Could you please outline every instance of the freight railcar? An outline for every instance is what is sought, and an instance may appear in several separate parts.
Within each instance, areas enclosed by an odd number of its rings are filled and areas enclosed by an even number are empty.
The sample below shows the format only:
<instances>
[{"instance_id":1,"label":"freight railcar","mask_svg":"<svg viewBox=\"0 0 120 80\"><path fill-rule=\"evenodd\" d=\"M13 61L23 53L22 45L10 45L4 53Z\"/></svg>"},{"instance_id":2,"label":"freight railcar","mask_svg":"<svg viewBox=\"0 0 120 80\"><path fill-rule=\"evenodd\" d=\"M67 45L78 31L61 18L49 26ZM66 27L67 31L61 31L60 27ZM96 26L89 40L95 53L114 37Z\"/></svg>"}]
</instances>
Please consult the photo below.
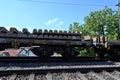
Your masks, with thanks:
<instances>
[{"instance_id":1,"label":"freight railcar","mask_svg":"<svg viewBox=\"0 0 120 80\"><path fill-rule=\"evenodd\" d=\"M103 37L98 37L94 42L92 38L88 36L84 36L82 32L65 31L49 30L45 30L43 31L42 29L36 30L38 29L33 29L33 32L31 33L25 28L21 31L20 31L15 28L11 27L10 30L5 29L7 28L1 27L0 28L0 50L3 50L7 48L12 48L12 47L16 48L23 47L32 47L31 50L33 53L39 57L49 57L55 53L59 53L61 54L63 58L71 58L76 57L79 53L82 47L83 48L90 48L92 47L94 49L95 53L101 57L104 57L105 53L106 54L110 57L119 57L120 55L120 43L118 40L117 42L113 41L107 41L107 38Z\"/></svg>"},{"instance_id":2,"label":"freight railcar","mask_svg":"<svg viewBox=\"0 0 120 80\"><path fill-rule=\"evenodd\" d=\"M40 57L49 57L55 53L56 51L56 53L60 53L63 57L74 57L78 55L79 53L79 47L88 46L91 44L91 41L84 40L82 32L77 32L67 31L69 32L65 31L49 30L50 31L46 30L42 31L41 29L38 30L36 29L35 28L31 34L25 27L22 31L19 31L15 28L10 28L9 32L6 28L2 27L0 27L0 50L3 50L7 48L13 47L15 48L28 46L32 46L32 47L31 51L36 55Z\"/></svg>"}]
</instances>

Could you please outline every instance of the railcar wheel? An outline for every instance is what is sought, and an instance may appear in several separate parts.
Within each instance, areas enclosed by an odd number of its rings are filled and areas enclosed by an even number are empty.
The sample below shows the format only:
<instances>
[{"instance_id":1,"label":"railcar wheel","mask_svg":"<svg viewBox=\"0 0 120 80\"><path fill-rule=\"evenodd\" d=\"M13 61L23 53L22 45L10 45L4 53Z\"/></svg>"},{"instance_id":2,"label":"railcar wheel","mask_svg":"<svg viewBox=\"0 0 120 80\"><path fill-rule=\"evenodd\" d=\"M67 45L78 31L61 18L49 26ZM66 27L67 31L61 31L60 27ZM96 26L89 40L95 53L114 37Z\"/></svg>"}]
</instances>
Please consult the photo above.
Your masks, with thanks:
<instances>
[{"instance_id":1,"label":"railcar wheel","mask_svg":"<svg viewBox=\"0 0 120 80\"><path fill-rule=\"evenodd\" d=\"M101 58L104 58L106 51L105 49L95 49L95 53Z\"/></svg>"},{"instance_id":2,"label":"railcar wheel","mask_svg":"<svg viewBox=\"0 0 120 80\"><path fill-rule=\"evenodd\" d=\"M42 55L43 48L37 47L35 47L31 49L32 52L39 57L39 56L43 56Z\"/></svg>"},{"instance_id":3,"label":"railcar wheel","mask_svg":"<svg viewBox=\"0 0 120 80\"><path fill-rule=\"evenodd\" d=\"M69 48L65 48L62 52L61 54L63 58L69 59L70 58L71 59L75 57L79 54L79 50L75 49L77 48L71 47Z\"/></svg>"},{"instance_id":4,"label":"railcar wheel","mask_svg":"<svg viewBox=\"0 0 120 80\"><path fill-rule=\"evenodd\" d=\"M106 51L103 49L97 49L96 53L100 58L104 58L105 54Z\"/></svg>"},{"instance_id":5,"label":"railcar wheel","mask_svg":"<svg viewBox=\"0 0 120 80\"><path fill-rule=\"evenodd\" d=\"M40 58L49 58L53 53L53 52L50 48L44 47L36 47L30 50L32 51L32 52Z\"/></svg>"},{"instance_id":6,"label":"railcar wheel","mask_svg":"<svg viewBox=\"0 0 120 80\"><path fill-rule=\"evenodd\" d=\"M106 49L101 45L96 45L98 46L92 45L93 48L96 54L101 58L103 58L104 57L106 53Z\"/></svg>"},{"instance_id":7,"label":"railcar wheel","mask_svg":"<svg viewBox=\"0 0 120 80\"><path fill-rule=\"evenodd\" d=\"M97 53L97 54L100 58L104 58L105 55L102 51L101 53Z\"/></svg>"}]
</instances>

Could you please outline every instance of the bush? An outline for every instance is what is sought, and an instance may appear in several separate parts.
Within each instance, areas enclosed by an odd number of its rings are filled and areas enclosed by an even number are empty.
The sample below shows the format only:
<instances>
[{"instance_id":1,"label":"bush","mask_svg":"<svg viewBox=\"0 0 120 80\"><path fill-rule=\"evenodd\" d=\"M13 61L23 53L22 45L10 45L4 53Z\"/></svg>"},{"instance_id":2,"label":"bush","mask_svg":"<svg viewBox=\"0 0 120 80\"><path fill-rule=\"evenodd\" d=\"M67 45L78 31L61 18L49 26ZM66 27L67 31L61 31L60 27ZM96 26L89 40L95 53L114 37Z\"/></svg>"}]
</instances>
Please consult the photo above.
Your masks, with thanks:
<instances>
[{"instance_id":1,"label":"bush","mask_svg":"<svg viewBox=\"0 0 120 80\"><path fill-rule=\"evenodd\" d=\"M93 49L89 48L90 49L85 49L81 50L79 55L77 56L82 57L95 57L96 55Z\"/></svg>"}]
</instances>

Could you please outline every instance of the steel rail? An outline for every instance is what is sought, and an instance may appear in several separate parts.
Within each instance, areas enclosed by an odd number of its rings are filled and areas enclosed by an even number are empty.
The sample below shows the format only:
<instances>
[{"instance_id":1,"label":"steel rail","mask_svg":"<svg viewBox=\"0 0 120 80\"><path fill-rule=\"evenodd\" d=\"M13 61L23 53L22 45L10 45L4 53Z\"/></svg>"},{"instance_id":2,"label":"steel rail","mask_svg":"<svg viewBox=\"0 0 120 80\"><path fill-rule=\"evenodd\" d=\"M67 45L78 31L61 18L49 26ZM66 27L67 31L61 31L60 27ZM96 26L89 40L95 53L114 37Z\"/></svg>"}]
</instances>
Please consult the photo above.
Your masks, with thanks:
<instances>
[{"instance_id":1,"label":"steel rail","mask_svg":"<svg viewBox=\"0 0 120 80\"><path fill-rule=\"evenodd\" d=\"M48 72L53 73L66 72L73 72L78 71L82 73L87 73L91 71L97 72L106 71L110 72L114 70L118 70L119 71L120 70L120 66L115 66L113 67L88 67L74 68L56 68L58 69L54 68L40 69L21 69L7 70L0 70L0 74L11 74L18 73L16 74L25 73L32 73L30 72L37 73L50 73Z\"/></svg>"},{"instance_id":2,"label":"steel rail","mask_svg":"<svg viewBox=\"0 0 120 80\"><path fill-rule=\"evenodd\" d=\"M24 62L22 63L28 62L26 63L31 62L82 62L95 61L110 61L110 59L106 57L107 58L101 58L97 57L99 58L91 57L78 57L65 59L61 57L54 57L46 58L32 57L0 57L0 62L8 62L6 63L11 62L16 62L14 63L19 62Z\"/></svg>"}]
</instances>

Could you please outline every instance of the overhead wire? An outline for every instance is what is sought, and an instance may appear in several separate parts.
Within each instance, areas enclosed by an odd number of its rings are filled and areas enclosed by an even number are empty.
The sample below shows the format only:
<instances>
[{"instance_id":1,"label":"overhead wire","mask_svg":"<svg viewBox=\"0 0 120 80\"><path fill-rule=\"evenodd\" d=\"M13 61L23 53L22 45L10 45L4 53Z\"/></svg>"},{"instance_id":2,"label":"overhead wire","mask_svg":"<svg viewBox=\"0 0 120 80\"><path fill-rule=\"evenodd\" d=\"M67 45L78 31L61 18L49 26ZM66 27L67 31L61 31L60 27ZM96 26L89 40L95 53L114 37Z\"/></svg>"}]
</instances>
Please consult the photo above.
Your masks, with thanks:
<instances>
[{"instance_id":1,"label":"overhead wire","mask_svg":"<svg viewBox=\"0 0 120 80\"><path fill-rule=\"evenodd\" d=\"M18 1L23 1L32 2L44 4L50 4L63 5L70 5L83 6L116 6L111 4L107 5L97 4L86 4L80 3L82 4L78 3L71 3L59 2L48 1L44 1L38 0L40 1L36 0L20 0Z\"/></svg>"}]
</instances>

